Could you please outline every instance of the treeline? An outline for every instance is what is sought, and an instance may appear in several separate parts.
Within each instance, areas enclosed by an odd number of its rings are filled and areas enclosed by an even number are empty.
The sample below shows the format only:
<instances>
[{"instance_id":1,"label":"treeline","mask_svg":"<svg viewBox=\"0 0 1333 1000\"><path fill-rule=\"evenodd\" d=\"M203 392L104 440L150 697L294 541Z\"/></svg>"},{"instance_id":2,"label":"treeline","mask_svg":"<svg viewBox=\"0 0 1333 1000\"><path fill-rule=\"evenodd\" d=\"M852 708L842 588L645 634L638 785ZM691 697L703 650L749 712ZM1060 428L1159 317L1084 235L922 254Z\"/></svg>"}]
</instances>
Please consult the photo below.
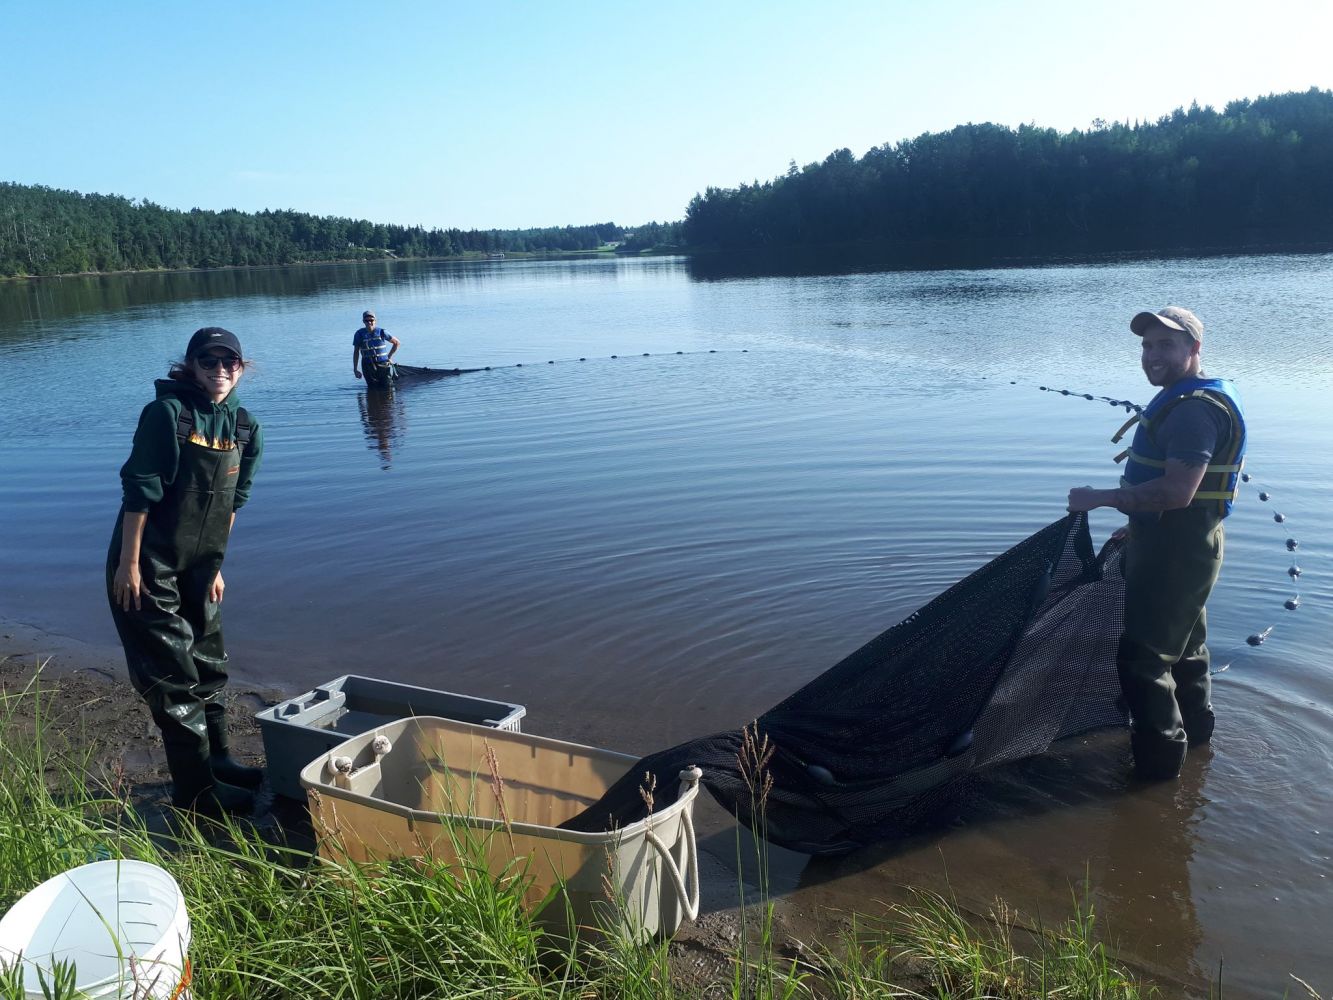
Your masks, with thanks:
<instances>
[{"instance_id":1,"label":"treeline","mask_svg":"<svg viewBox=\"0 0 1333 1000\"><path fill-rule=\"evenodd\" d=\"M1312 90L1231 102L1221 111L1195 105L1148 123L1104 123L1065 133L1032 125L969 124L872 149L859 159L846 149L767 182L708 190L690 201L684 221L624 228L614 224L514 230L427 229L289 211L171 210L144 200L0 182L0 276L39 275L124 270L196 268L398 258L443 258L474 254L587 251L614 245L623 252L682 245L692 249L780 248L868 242L909 245L1024 239L1096 249L1189 247L1205 242L1249 242L1257 239L1333 242L1333 91Z\"/></svg>"},{"instance_id":2,"label":"treeline","mask_svg":"<svg viewBox=\"0 0 1333 1000\"><path fill-rule=\"evenodd\" d=\"M1244 240L1256 237L1333 241L1333 91L1313 90L1231 102L1220 112L1196 104L1144 125L1094 121L1090 130L1065 132L1025 124L1016 129L992 124L971 124L872 149L859 159L845 148L800 169L793 162L784 176L731 189L710 188L690 201L683 229L691 248L750 248L829 244L856 241L964 241L1031 237L1111 248L1130 243L1162 247L1198 245L1201 240Z\"/></svg>"},{"instance_id":3,"label":"treeline","mask_svg":"<svg viewBox=\"0 0 1333 1000\"><path fill-rule=\"evenodd\" d=\"M337 260L369 260L389 258L443 258L468 254L588 251L616 242L628 250L679 241L679 223L651 223L628 232L614 223L515 230L462 230L393 225L284 210L255 212L195 210L182 211L114 195L90 194L0 182L0 276L43 275L104 271L264 265Z\"/></svg>"}]
</instances>

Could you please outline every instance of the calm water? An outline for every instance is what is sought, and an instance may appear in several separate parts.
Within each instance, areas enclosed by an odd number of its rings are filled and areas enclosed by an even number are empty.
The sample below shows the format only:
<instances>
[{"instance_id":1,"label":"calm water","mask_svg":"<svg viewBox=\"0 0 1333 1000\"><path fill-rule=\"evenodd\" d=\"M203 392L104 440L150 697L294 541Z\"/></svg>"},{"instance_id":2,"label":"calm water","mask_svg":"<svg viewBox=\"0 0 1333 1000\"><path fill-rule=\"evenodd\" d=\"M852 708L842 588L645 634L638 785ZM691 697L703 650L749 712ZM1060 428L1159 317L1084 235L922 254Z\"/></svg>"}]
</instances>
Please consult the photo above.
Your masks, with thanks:
<instances>
[{"instance_id":1,"label":"calm water","mask_svg":"<svg viewBox=\"0 0 1333 1000\"><path fill-rule=\"evenodd\" d=\"M1227 564L1211 605L1220 723L1213 750L1192 755L1179 786L1127 786L1124 735L1111 733L993 776L950 831L828 862L779 858L780 887L802 911L902 898L901 884L952 888L967 907L984 913L996 896L1048 921L1067 914L1072 890L1084 883L1121 951L1175 991L1197 989L1223 963L1227 995L1274 995L1297 973L1325 993L1331 987L1333 686L1328 670L1332 475L1324 461L1333 422L1333 255L1289 255L947 271L718 278L681 259L338 267L0 284L0 468L0 615L88 641L114 642L100 572L118 501L118 478L140 406L196 326L229 326L258 361L240 392L265 425L269 449L252 504L240 514L228 561L227 620L235 674L294 690L351 671L525 703L527 730L641 753L745 722L991 557L1059 515L1070 485L1114 483L1111 437L1124 415L1106 405L1039 391L1042 385L1147 401L1128 316L1172 301L1192 305L1208 322L1207 369L1239 380L1251 414L1253 484L1229 525ZM350 335L368 306L402 342L405 363L494 369L370 397L350 375ZM1290 593L1286 536L1300 539L1300 610L1282 610ZM1100 511L1093 530L1107 534L1118 517ZM723 857L733 852L727 831L712 838ZM1262 648L1244 638L1275 624Z\"/></svg>"}]
</instances>

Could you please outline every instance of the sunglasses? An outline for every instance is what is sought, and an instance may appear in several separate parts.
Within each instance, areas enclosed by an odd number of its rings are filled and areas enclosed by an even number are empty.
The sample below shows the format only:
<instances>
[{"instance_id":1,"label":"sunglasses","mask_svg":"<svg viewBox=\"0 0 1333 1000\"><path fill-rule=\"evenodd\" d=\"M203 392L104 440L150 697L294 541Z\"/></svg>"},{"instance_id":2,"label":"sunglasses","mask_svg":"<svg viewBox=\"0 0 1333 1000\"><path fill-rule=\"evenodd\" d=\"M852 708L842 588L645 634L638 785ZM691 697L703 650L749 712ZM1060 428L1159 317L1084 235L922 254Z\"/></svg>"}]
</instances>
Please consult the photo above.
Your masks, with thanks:
<instances>
[{"instance_id":1,"label":"sunglasses","mask_svg":"<svg viewBox=\"0 0 1333 1000\"><path fill-rule=\"evenodd\" d=\"M217 355L204 355L195 357L195 361L203 371L212 371L220 365L228 372L234 372L242 367L243 361L234 355L221 356Z\"/></svg>"}]
</instances>

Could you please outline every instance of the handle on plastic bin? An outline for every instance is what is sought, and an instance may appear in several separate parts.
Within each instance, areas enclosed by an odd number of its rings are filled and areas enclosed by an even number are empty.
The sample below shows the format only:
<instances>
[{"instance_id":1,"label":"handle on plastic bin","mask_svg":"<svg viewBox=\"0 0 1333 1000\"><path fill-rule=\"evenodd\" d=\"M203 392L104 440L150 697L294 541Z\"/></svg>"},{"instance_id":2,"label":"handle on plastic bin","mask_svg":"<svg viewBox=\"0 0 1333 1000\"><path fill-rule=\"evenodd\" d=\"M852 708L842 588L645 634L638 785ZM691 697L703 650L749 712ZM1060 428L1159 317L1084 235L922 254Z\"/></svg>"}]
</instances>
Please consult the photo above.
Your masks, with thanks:
<instances>
[{"instance_id":1,"label":"handle on plastic bin","mask_svg":"<svg viewBox=\"0 0 1333 1000\"><path fill-rule=\"evenodd\" d=\"M646 831L646 839L658 853L670 878L688 919L692 921L697 919L700 906L699 870L696 838L692 820L692 810L687 809L682 812L682 822L685 830L686 850L685 865L688 870L690 882L688 891L683 877L669 849L651 829ZM680 773L680 779L692 787L697 785L703 774L698 767L690 767Z\"/></svg>"},{"instance_id":2,"label":"handle on plastic bin","mask_svg":"<svg viewBox=\"0 0 1333 1000\"><path fill-rule=\"evenodd\" d=\"M281 706L281 714L285 716L293 716L312 709L316 704L330 700L332 694L325 688L317 688L289 700Z\"/></svg>"},{"instance_id":3,"label":"handle on plastic bin","mask_svg":"<svg viewBox=\"0 0 1333 1000\"><path fill-rule=\"evenodd\" d=\"M349 780L368 766L378 766L384 757L392 751L393 745L389 738L381 733L377 733L372 739L371 748L374 757L372 765L367 765L357 768L352 757L345 755L330 755L325 766L334 783L343 788L350 788Z\"/></svg>"}]
</instances>

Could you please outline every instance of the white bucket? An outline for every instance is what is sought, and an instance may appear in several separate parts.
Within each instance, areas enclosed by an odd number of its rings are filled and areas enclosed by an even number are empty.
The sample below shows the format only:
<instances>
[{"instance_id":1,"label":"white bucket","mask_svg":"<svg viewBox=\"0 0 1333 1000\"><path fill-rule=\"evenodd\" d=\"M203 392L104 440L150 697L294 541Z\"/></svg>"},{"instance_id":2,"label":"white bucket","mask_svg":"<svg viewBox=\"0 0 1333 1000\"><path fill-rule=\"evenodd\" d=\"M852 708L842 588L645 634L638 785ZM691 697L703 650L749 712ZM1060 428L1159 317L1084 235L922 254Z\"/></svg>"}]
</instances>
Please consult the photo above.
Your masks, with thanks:
<instances>
[{"instance_id":1,"label":"white bucket","mask_svg":"<svg viewBox=\"0 0 1333 1000\"><path fill-rule=\"evenodd\" d=\"M140 1000L178 1000L188 983L186 956L190 939L189 918L180 889L169 873L155 865L129 860L109 860L78 867L47 880L19 900L0 921L0 963L8 967L21 960L26 998L42 999L39 971L52 983L51 967L58 961L75 964L76 989L91 998L120 998Z\"/></svg>"}]
</instances>

